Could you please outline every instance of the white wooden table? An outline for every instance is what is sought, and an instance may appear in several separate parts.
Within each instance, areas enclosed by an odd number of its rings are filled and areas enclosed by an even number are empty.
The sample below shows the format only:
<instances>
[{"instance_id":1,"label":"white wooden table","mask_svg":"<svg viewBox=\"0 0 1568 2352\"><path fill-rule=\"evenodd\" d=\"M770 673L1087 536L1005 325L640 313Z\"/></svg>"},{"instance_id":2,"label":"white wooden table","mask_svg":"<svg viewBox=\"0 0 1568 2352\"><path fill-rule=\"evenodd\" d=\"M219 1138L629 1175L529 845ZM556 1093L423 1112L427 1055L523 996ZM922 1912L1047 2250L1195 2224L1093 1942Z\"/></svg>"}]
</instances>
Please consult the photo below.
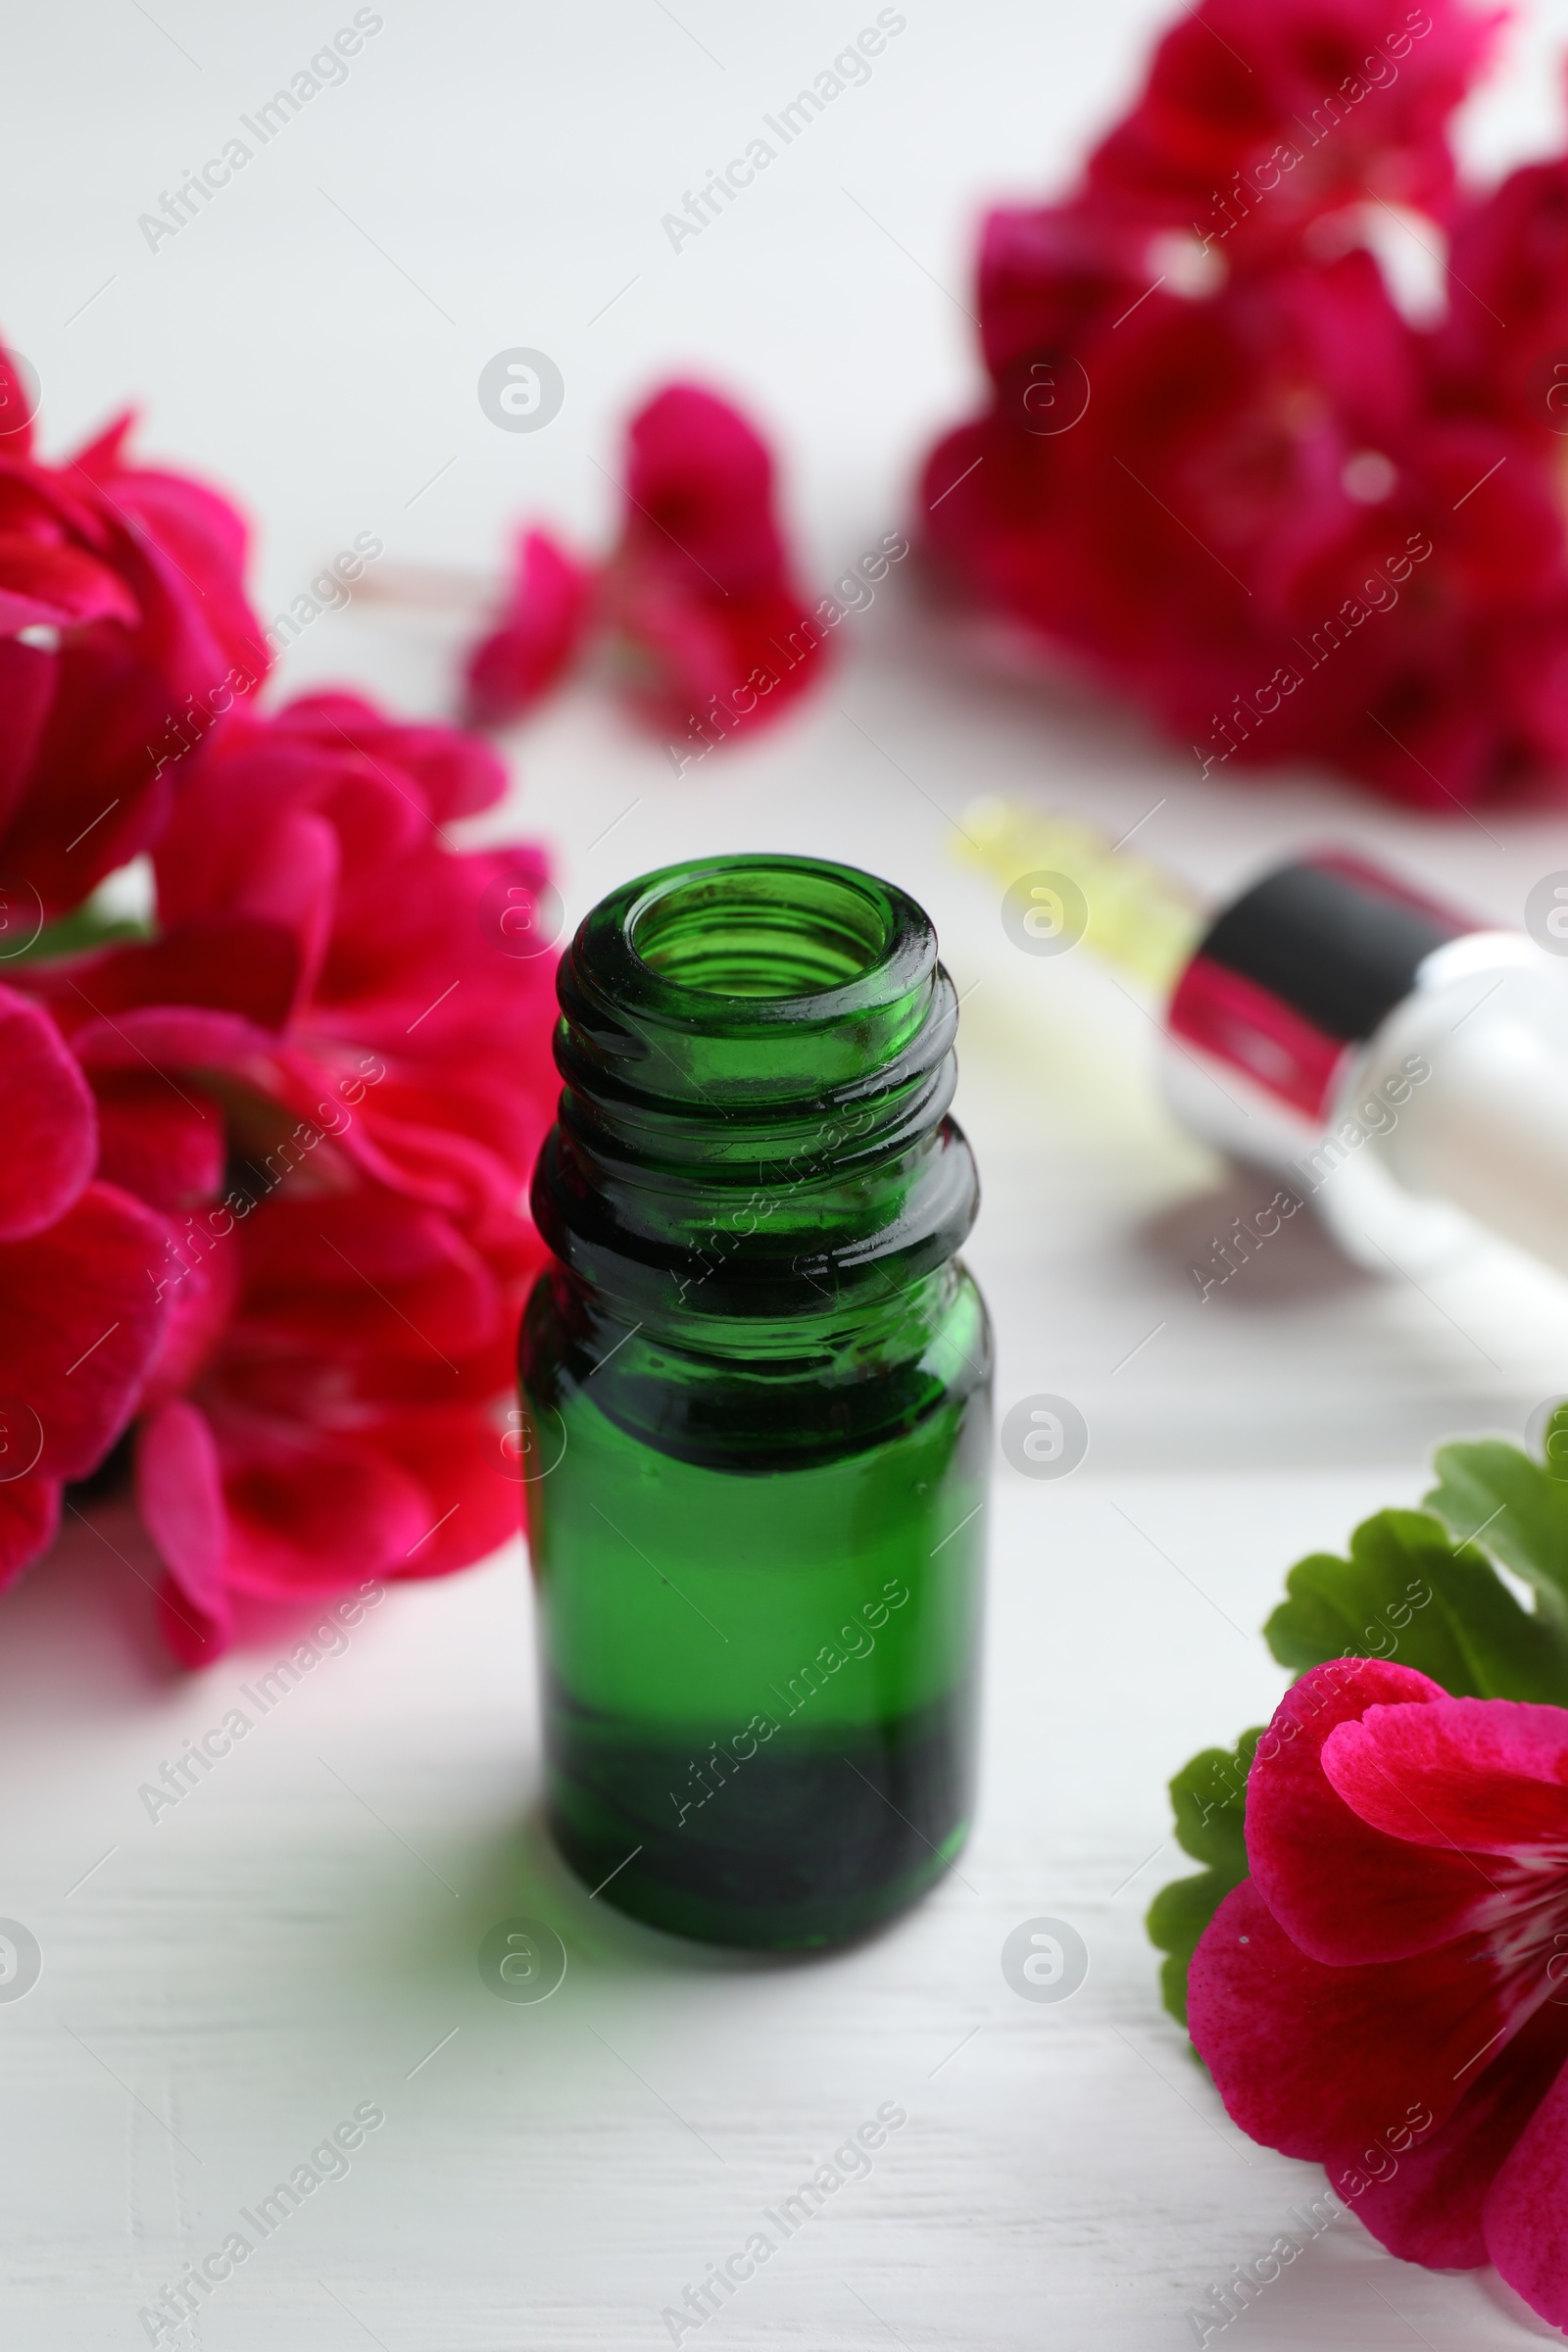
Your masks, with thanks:
<instances>
[{"instance_id":1,"label":"white wooden table","mask_svg":"<svg viewBox=\"0 0 1568 2352\"><path fill-rule=\"evenodd\" d=\"M800 1962L735 1959L645 1933L576 1888L541 1838L528 1587L517 1549L461 1579L393 1592L180 1803L151 1820L137 1790L299 1638L282 1618L204 1677L175 1679L157 1654L135 1536L109 1516L0 1602L0 1911L37 1936L42 1978L0 2015L0 2336L18 2352L86 2352L146 2341L137 2311L240 2229L255 2247L179 2335L199 2352L504 2352L667 2344L662 2313L726 2256L882 2107L907 2119L687 2341L719 2347L1174 2347L1195 2340L1185 2311L1269 2244L1322 2177L1242 2140L1160 2009L1142 1912L1175 1868L1162 1783L1191 1751L1258 1718L1284 1684L1254 1632L1300 1552L1339 1544L1365 1510L1418 1497L1431 1444L1480 1427L1513 1430L1568 1378L1568 1291L1499 1251L1408 1285L1351 1273L1304 1218L1204 1304L1185 1268L1253 1192L1174 1132L1152 1092L1152 1026L1084 956L1032 961L1007 945L993 886L954 862L950 820L981 790L1094 813L1215 893L1299 840L1348 839L1509 920L1538 875L1568 860L1568 822L1415 823L1311 779L1223 793L1088 700L1004 678L937 634L899 576L847 627L831 686L778 735L685 778L583 687L520 737L514 823L555 844L571 919L623 875L688 853L764 846L836 855L890 873L932 908L965 1002L960 1102L987 1189L971 1254L1000 1326L999 1402L1064 1393L1088 1418L1089 1459L1056 1484L997 1468L984 1807L959 1870L912 1916L850 1954ZM390 4L351 69L175 240L149 253L136 217L350 20L296 0L232 21L217 0L91 1L9 27L0 169L12 221L4 321L41 373L56 443L144 392L152 445L229 479L265 516L261 603L277 611L360 529L385 538L384 565L492 562L507 518L544 511L591 539L611 513L614 422L661 372L705 370L755 404L783 443L808 570L824 580L899 519L915 452L972 398L965 253L981 195L1042 187L1128 84L1152 8L909 7L907 31L730 216L673 253L659 219L874 16L811 0L766 26L720 0L613 0L592 10ZM1490 2276L1438 2277L1396 2263L1342 2219L1239 2322L1237 2340L1277 2347L1507 2347L1536 2328ZM437 710L460 619L366 600L312 623L284 677L359 677L414 710ZM1538 10L1473 138L1490 155L1550 127L1544 50L1568 33L1562 3ZM568 399L546 433L497 433L473 395L483 362L514 344L552 352ZM569 1956L564 1983L537 2005L495 1998L475 1964L485 1934L519 1913L553 1925ZM1069 1921L1090 1950L1088 1982L1058 2004L1022 2000L1002 1975L1004 1940L1040 1916ZM360 2110L385 2116L264 2238L240 2221Z\"/></svg>"}]
</instances>

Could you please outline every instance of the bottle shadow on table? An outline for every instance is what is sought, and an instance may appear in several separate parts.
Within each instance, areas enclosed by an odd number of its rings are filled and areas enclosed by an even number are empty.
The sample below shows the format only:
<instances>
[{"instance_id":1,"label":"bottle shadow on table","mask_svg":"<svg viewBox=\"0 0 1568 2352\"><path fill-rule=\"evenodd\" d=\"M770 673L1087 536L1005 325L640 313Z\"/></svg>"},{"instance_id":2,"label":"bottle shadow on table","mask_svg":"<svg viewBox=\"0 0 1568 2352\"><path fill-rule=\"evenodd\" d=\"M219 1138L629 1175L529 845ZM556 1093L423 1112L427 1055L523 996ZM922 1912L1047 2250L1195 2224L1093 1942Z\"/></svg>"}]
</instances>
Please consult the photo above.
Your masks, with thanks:
<instances>
[{"instance_id":1,"label":"bottle shadow on table","mask_svg":"<svg viewBox=\"0 0 1568 2352\"><path fill-rule=\"evenodd\" d=\"M1191 1291L1193 1301L1212 1309L1263 1313L1294 1305L1364 1294L1378 1287L1381 1277L1351 1260L1308 1201L1286 1211L1287 1189L1270 1171L1232 1162L1222 1185L1158 1211L1138 1228L1133 1239L1143 1254Z\"/></svg>"},{"instance_id":2,"label":"bottle shadow on table","mask_svg":"<svg viewBox=\"0 0 1568 2352\"><path fill-rule=\"evenodd\" d=\"M822 1967L874 1944L897 1930L909 1913L898 1913L828 1948L774 1950L711 1943L665 1932L617 1909L601 1890L590 1890L567 1867L552 1840L542 1804L534 1804L510 1832L494 1839L481 1857L468 1856L470 1883L478 1859L479 1884L473 1900L490 1908L497 1924L513 1912L537 1914L558 1935L582 1972L602 1979L777 1973Z\"/></svg>"},{"instance_id":3,"label":"bottle shadow on table","mask_svg":"<svg viewBox=\"0 0 1568 2352\"><path fill-rule=\"evenodd\" d=\"M662 1932L617 1911L576 1880L556 1851L538 1804L473 1836L439 1836L399 1809L394 1830L418 1851L406 1870L377 1858L382 1834L368 1823L363 1836L346 1801L341 1810L341 1839L314 1856L312 1885L299 1889L300 1910L315 1917L309 1935L263 1936L267 1948L245 1964L272 2010L353 2015L356 2034L376 2019L375 2037L404 2033L403 2020L432 2021L431 2042L447 2023L488 2047L524 2053L506 2018L506 2006L548 2008L547 2041L566 2018L613 2036L612 2019L669 1992L714 1978L742 1979L832 1965L908 1924L910 1913L828 1950L774 1952L709 1944Z\"/></svg>"}]
</instances>

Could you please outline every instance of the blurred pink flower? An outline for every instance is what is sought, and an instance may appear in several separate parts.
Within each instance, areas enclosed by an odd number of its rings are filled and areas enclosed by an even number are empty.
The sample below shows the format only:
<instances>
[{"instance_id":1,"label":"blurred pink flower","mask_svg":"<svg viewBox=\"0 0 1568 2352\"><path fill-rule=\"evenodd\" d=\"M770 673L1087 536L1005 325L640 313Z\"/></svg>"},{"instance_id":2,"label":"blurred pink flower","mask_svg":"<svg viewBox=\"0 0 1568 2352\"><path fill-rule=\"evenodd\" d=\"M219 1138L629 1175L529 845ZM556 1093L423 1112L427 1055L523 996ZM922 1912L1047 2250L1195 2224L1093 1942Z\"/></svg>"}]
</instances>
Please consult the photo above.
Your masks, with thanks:
<instances>
[{"instance_id":1,"label":"blurred pink flower","mask_svg":"<svg viewBox=\"0 0 1568 2352\"><path fill-rule=\"evenodd\" d=\"M22 972L65 1025L98 1102L103 1169L164 1215L137 1277L165 1320L138 1408L136 1497L167 1567L165 1633L186 1664L214 1657L232 1636L234 1595L313 1597L366 1578L439 1574L484 1555L517 1525L517 1492L499 1442L521 1298L543 1253L524 1205L527 1175L554 1109L552 959L543 938L503 919L545 892L546 863L535 849L454 852L442 826L496 800L505 776L487 748L447 728L393 723L355 697L322 694L267 716L235 713L205 752L155 849L158 936Z\"/></svg>"},{"instance_id":2,"label":"blurred pink flower","mask_svg":"<svg viewBox=\"0 0 1568 2352\"><path fill-rule=\"evenodd\" d=\"M122 455L128 416L65 465L46 466L32 457L30 419L0 436L0 874L46 916L81 903L101 877L148 845L172 807L179 760L267 671L269 657L243 588L246 526L229 503L184 474L130 466ZM9 359L0 351L0 414L26 415L25 393Z\"/></svg>"},{"instance_id":3,"label":"blurred pink flower","mask_svg":"<svg viewBox=\"0 0 1568 2352\"><path fill-rule=\"evenodd\" d=\"M512 586L495 626L469 653L466 669L465 723L485 727L503 726L522 716L557 686L579 650L592 613L593 574L545 531L530 528L518 534Z\"/></svg>"},{"instance_id":4,"label":"blurred pink flower","mask_svg":"<svg viewBox=\"0 0 1568 2352\"><path fill-rule=\"evenodd\" d=\"M166 1312L146 1275L164 1250L162 1221L120 1188L94 1179L99 1128L92 1093L48 1012L8 987L0 987L0 1071L8 1121L8 1152L0 1167L0 1587L45 1550L58 1527L63 1484L94 1471L129 1418L162 1333Z\"/></svg>"},{"instance_id":5,"label":"blurred pink flower","mask_svg":"<svg viewBox=\"0 0 1568 2352\"><path fill-rule=\"evenodd\" d=\"M622 692L649 726L666 737L679 769L733 734L764 724L819 675L830 619L796 586L774 509L774 461L757 430L733 406L698 385L675 383L648 403L628 427L623 522L615 550L596 571L578 563L542 531L522 536L512 592L496 625L473 650L466 664L467 709L474 717L496 725L521 715L554 685L591 635L607 640Z\"/></svg>"},{"instance_id":6,"label":"blurred pink flower","mask_svg":"<svg viewBox=\"0 0 1568 2352\"><path fill-rule=\"evenodd\" d=\"M932 452L921 482L926 547L969 592L1139 705L1192 751L1200 771L1323 759L1399 799L1446 810L1568 770L1568 553L1557 406L1568 406L1563 166L1534 167L1478 207L1456 201L1445 122L1488 48L1495 23L1448 0L1409 12L1394 35L1363 0L1297 0L1265 14L1228 0L1166 35L1132 113L1097 149L1081 188L1054 207L993 214L983 233L979 294L990 404ZM1417 327L1396 307L1366 242L1367 219L1396 198L1452 226L1457 276L1444 321Z\"/></svg>"}]
</instances>

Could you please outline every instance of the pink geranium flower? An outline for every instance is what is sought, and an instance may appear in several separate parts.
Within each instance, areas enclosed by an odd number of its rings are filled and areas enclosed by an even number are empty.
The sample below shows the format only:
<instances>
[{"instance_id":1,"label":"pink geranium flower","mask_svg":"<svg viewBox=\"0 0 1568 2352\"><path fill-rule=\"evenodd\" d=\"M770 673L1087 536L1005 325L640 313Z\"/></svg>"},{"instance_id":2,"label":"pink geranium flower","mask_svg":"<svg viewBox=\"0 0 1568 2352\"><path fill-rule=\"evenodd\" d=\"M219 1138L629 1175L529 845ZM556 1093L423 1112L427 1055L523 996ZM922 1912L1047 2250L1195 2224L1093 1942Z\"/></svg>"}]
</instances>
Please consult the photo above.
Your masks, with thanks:
<instances>
[{"instance_id":1,"label":"pink geranium flower","mask_svg":"<svg viewBox=\"0 0 1568 2352\"><path fill-rule=\"evenodd\" d=\"M116 1186L93 1180L99 1141L94 1097L48 1012L9 988L0 986L0 1090L7 1107L7 1148L0 1169L0 1587L45 1550L58 1528L62 1486L94 1470L129 1418L160 1339L166 1313L146 1273L164 1253L163 1221Z\"/></svg>"},{"instance_id":2,"label":"pink geranium flower","mask_svg":"<svg viewBox=\"0 0 1568 2352\"><path fill-rule=\"evenodd\" d=\"M1493 2264L1544 2319L1568 2325L1568 1709L1448 1696L1424 1675L1389 1662L1345 1659L1311 1670L1288 1692L1258 1747L1248 1787L1246 1830L1250 1876L1224 1900L1199 1946L1189 1983L1191 2032L1233 2119L1253 2137L1292 2156L1315 2159L1370 2230L1397 2255L1438 2268Z\"/></svg>"},{"instance_id":3,"label":"pink geranium flower","mask_svg":"<svg viewBox=\"0 0 1568 2352\"><path fill-rule=\"evenodd\" d=\"M998 291L997 400L988 416L939 446L925 471L929 540L990 602L1079 656L1107 685L1131 690L1208 775L1316 754L1415 804L1446 809L1568 756L1568 546L1549 432L1525 442L1506 417L1431 400L1426 347L1396 311L1366 252L1241 277L1200 301L1117 279L1121 244L1078 221L1073 237L1031 248L1004 222L987 249ZM1067 431L1030 399L1050 349L1052 397L1084 409ZM1030 252L1040 260L1029 327ZM1052 339L1070 331L1070 361Z\"/></svg>"},{"instance_id":4,"label":"pink geranium flower","mask_svg":"<svg viewBox=\"0 0 1568 2352\"><path fill-rule=\"evenodd\" d=\"M499 724L521 715L559 680L581 645L595 632L606 640L621 688L645 723L667 738L681 767L735 733L756 728L774 716L820 673L828 629L842 614L813 612L796 582L775 512L773 459L760 433L735 407L699 385L675 383L649 402L628 426L623 520L616 548L597 569L581 564L542 531L521 537L513 586L496 624L469 656L466 673L468 713L482 723Z\"/></svg>"},{"instance_id":5,"label":"pink geranium flower","mask_svg":"<svg viewBox=\"0 0 1568 2352\"><path fill-rule=\"evenodd\" d=\"M101 877L148 845L171 808L182 759L266 673L269 658L242 585L246 528L229 503L185 475L136 466L123 458L128 416L64 465L47 466L32 456L30 422L0 437L0 872L41 915L78 905ZM11 364L0 351L0 414L21 414L24 405Z\"/></svg>"},{"instance_id":6,"label":"pink geranium flower","mask_svg":"<svg viewBox=\"0 0 1568 2352\"><path fill-rule=\"evenodd\" d=\"M446 728L398 724L348 695L314 695L269 717L233 714L196 766L155 850L158 932L152 941L26 968L24 978L56 1010L96 1096L103 1167L166 1217L139 1278L166 1317L137 1415L136 1496L169 1572L164 1631L187 1664L216 1655L233 1635L235 1596L314 1597L363 1577L437 1574L484 1555L517 1525L517 1491L499 1442L520 1300L543 1253L524 1207L526 1178L554 1108L552 965L545 937L511 918L539 905L547 870L537 850L453 851L443 827L498 798L505 772L485 746Z\"/></svg>"},{"instance_id":7,"label":"pink geranium flower","mask_svg":"<svg viewBox=\"0 0 1568 2352\"><path fill-rule=\"evenodd\" d=\"M1489 48L1495 20L1446 0L1388 21L1366 0L1292 0L1273 10L1226 0L1164 37L1143 93L1063 202L992 214L982 236L979 308L991 397L983 413L937 445L921 481L926 547L978 600L1149 712L1207 774L1323 759L1399 799L1443 810L1526 787L1568 768L1568 528L1560 438L1568 424L1565 167L1533 166L1482 204L1456 197L1446 122ZM1434 246L1452 232L1446 317L1429 327L1401 313L1371 251L1396 202L1428 210Z\"/></svg>"}]
</instances>

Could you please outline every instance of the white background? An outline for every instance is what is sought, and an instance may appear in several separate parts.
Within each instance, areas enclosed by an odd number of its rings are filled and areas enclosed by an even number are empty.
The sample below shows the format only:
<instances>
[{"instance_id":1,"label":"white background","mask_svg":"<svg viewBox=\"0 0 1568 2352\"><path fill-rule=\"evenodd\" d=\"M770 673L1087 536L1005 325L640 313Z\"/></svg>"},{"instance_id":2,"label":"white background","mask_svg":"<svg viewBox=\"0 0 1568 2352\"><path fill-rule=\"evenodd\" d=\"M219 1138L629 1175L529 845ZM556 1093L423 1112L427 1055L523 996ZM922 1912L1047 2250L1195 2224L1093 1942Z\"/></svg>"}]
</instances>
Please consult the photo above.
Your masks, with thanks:
<instances>
[{"instance_id":1,"label":"white background","mask_svg":"<svg viewBox=\"0 0 1568 2352\"><path fill-rule=\"evenodd\" d=\"M893 875L932 907L965 1002L960 1104L988 1188L971 1253L999 1323L1001 1407L1042 1389L1072 1396L1093 1433L1085 1467L1057 1485L998 1469L985 1805L960 1872L894 1931L849 1954L804 1964L734 1960L642 1932L580 1894L540 1838L528 1596L520 1555L393 1597L178 1809L150 1824L135 1790L278 1654L285 1628L195 1680L161 1663L125 1524L79 1538L0 1603L0 1907L40 1938L43 1980L0 2014L0 2328L16 2352L141 2344L137 2311L362 2101L380 2101L387 2124L204 2308L181 2339L208 2352L658 2346L665 2307L885 2100L909 2122L700 2336L705 2347L1178 2347L1188 2305L1264 2250L1321 2178L1240 2139L1160 2007L1141 1913L1175 1868L1162 1783L1191 1750L1259 1718L1284 1683L1254 1632L1299 1553L1340 1544L1363 1511L1419 1496L1431 1444L1481 1427L1512 1431L1568 1380L1568 1290L1498 1251L1411 1282L1352 1273L1303 1217L1202 1305L1185 1265L1259 1196L1169 1126L1152 1084L1152 1022L1082 956L1033 961L1007 945L993 885L956 862L952 818L987 790L1087 812L1213 895L1301 840L1359 843L1505 921L1568 852L1568 819L1406 819L1305 773L1222 789L1123 716L1064 688L1025 682L935 627L900 572L846 625L830 686L776 734L676 780L587 684L515 739L516 794L504 818L553 844L571 919L623 875L691 852L767 846L843 857ZM351 67L176 238L150 252L136 221L350 20L349 7L85 0L7 17L0 167L8 225L0 321L42 377L46 448L65 449L129 398L144 404L145 447L222 480L260 519L258 604L270 616L361 530L387 543L367 596L314 623L284 663L283 684L357 679L413 712L442 710L466 612L389 600L416 564L485 579L525 514L603 543L623 417L662 378L693 371L739 395L776 438L804 571L822 582L906 516L918 455L976 396L969 265L980 205L1046 192L1133 87L1155 8L908 3L906 31L720 220L675 254L659 222L874 17L843 0L762 11L707 0L399 6ZM1534 2328L1490 2276L1439 2277L1392 2261L1348 2218L1337 2222L1231 2331L1257 2346L1504 2346ZM1551 143L1568 7L1533 8L1464 133L1478 167ZM552 1920L571 1955L565 1984L540 2008L494 2000L474 1968L485 1930L518 1911ZM1000 1973L1004 1937L1038 1914L1074 1922L1092 1952L1088 1984L1058 2007L1021 2001ZM481 366L517 344L556 358L567 399L545 432L502 434L476 403Z\"/></svg>"}]
</instances>

